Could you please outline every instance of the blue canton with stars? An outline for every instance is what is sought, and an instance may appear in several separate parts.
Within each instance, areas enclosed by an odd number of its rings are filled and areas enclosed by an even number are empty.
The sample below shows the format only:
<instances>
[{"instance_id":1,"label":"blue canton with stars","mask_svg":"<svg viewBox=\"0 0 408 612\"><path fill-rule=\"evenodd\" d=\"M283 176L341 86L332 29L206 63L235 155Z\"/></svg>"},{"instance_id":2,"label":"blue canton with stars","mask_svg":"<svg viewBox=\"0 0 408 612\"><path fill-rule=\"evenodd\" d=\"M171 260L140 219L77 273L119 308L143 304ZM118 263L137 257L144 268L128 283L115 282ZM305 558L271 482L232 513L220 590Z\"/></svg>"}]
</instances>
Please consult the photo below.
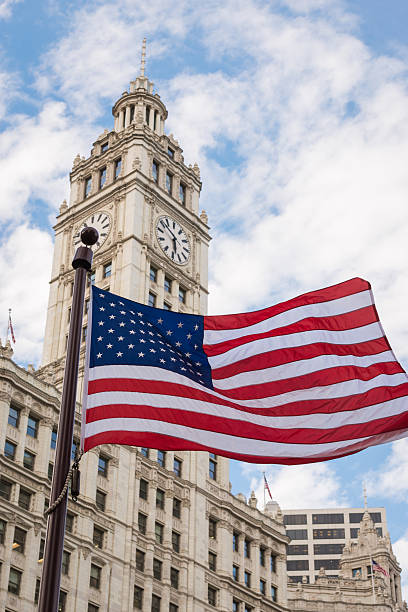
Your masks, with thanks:
<instances>
[{"instance_id":1,"label":"blue canton with stars","mask_svg":"<svg viewBox=\"0 0 408 612\"><path fill-rule=\"evenodd\" d=\"M92 319L90 356L89 367L112 365L142 365L158 367L178 373L209 388L213 388L210 368L207 357L203 350L203 317L198 315L183 314L156 308L137 303L92 286Z\"/></svg>"}]
</instances>

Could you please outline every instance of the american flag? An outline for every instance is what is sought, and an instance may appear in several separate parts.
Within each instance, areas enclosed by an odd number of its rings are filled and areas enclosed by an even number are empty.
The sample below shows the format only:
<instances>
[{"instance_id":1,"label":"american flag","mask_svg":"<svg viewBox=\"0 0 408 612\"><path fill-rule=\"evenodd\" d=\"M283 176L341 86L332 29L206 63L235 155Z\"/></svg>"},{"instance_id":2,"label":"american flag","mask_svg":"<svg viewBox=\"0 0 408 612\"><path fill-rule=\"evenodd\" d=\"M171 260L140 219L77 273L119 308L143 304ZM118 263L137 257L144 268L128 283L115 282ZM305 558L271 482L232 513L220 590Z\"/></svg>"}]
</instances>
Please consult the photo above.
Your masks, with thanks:
<instances>
[{"instance_id":1,"label":"american flag","mask_svg":"<svg viewBox=\"0 0 408 612\"><path fill-rule=\"evenodd\" d=\"M377 571L381 573L386 576L388 576L389 575L387 571L374 560L372 560L372 563L373 571Z\"/></svg>"},{"instance_id":2,"label":"american flag","mask_svg":"<svg viewBox=\"0 0 408 612\"><path fill-rule=\"evenodd\" d=\"M267 491L269 495L271 500L273 500L271 492L265 474L264 475L264 490L266 490Z\"/></svg>"},{"instance_id":3,"label":"american flag","mask_svg":"<svg viewBox=\"0 0 408 612\"><path fill-rule=\"evenodd\" d=\"M328 288L309 293L263 310L237 315L201 316L162 310L133 302L94 287L88 337L82 441L84 452L102 443L116 443L171 450L203 450L248 462L294 464L316 462L352 454L368 447L407 436L408 427L408 378L392 352L379 321L368 281L356 278Z\"/></svg>"}]
</instances>

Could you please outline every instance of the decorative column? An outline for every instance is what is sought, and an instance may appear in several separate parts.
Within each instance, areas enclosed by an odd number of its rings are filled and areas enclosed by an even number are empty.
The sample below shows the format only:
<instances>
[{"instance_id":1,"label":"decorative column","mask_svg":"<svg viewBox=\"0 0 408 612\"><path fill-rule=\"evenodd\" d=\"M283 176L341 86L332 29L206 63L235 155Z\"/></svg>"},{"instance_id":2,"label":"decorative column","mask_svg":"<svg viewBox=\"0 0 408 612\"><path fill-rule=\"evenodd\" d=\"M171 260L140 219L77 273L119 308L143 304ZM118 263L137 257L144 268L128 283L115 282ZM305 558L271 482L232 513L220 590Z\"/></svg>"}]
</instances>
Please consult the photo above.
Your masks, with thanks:
<instances>
[{"instance_id":1,"label":"decorative column","mask_svg":"<svg viewBox=\"0 0 408 612\"><path fill-rule=\"evenodd\" d=\"M0 452L3 452L5 443L6 436L9 411L11 399L11 394L6 391L1 391L0 394Z\"/></svg>"},{"instance_id":2,"label":"decorative column","mask_svg":"<svg viewBox=\"0 0 408 612\"><path fill-rule=\"evenodd\" d=\"M127 128L130 124L130 106L128 105L125 110L125 128Z\"/></svg>"},{"instance_id":3,"label":"decorative column","mask_svg":"<svg viewBox=\"0 0 408 612\"><path fill-rule=\"evenodd\" d=\"M39 451L36 460L36 472L44 476L48 474L48 465L50 458L50 452L51 434L53 425L53 421L49 418L45 418L40 420L39 424L38 439L38 449Z\"/></svg>"}]
</instances>

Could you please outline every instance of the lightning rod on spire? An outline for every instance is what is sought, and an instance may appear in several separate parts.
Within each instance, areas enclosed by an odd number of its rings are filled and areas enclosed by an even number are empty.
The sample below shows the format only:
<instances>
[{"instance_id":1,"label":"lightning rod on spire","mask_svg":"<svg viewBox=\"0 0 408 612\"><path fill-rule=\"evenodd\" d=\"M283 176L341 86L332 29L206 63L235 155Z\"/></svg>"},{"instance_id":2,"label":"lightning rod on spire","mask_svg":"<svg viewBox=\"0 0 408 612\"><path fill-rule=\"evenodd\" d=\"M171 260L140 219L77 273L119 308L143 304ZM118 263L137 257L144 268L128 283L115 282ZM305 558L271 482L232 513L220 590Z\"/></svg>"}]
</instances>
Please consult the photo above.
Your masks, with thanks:
<instances>
[{"instance_id":1,"label":"lightning rod on spire","mask_svg":"<svg viewBox=\"0 0 408 612\"><path fill-rule=\"evenodd\" d=\"M141 63L140 76L144 77L145 75L145 69L146 49L146 38L144 38L142 44Z\"/></svg>"}]
</instances>

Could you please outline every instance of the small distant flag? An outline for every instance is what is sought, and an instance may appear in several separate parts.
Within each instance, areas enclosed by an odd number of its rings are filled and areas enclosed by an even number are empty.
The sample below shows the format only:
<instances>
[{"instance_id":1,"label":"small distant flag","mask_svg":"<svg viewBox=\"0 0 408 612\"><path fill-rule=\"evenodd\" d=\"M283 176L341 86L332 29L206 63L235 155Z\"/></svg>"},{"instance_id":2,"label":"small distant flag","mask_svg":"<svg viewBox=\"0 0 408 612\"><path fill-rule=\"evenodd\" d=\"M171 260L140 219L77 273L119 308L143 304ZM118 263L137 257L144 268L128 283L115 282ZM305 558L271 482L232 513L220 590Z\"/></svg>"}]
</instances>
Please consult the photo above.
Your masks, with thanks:
<instances>
[{"instance_id":1,"label":"small distant flag","mask_svg":"<svg viewBox=\"0 0 408 612\"><path fill-rule=\"evenodd\" d=\"M372 560L372 565L374 573L376 571L381 573L386 576L388 576L389 575L387 571L374 560Z\"/></svg>"},{"instance_id":2,"label":"small distant flag","mask_svg":"<svg viewBox=\"0 0 408 612\"><path fill-rule=\"evenodd\" d=\"M266 478L265 473L264 474L264 490L266 490L267 491L269 495L271 500L273 500L271 492Z\"/></svg>"},{"instance_id":3,"label":"small distant flag","mask_svg":"<svg viewBox=\"0 0 408 612\"><path fill-rule=\"evenodd\" d=\"M7 330L7 339L10 331L11 340L15 345L16 341L13 328L11 317L11 309L9 309L8 327Z\"/></svg>"}]
</instances>

